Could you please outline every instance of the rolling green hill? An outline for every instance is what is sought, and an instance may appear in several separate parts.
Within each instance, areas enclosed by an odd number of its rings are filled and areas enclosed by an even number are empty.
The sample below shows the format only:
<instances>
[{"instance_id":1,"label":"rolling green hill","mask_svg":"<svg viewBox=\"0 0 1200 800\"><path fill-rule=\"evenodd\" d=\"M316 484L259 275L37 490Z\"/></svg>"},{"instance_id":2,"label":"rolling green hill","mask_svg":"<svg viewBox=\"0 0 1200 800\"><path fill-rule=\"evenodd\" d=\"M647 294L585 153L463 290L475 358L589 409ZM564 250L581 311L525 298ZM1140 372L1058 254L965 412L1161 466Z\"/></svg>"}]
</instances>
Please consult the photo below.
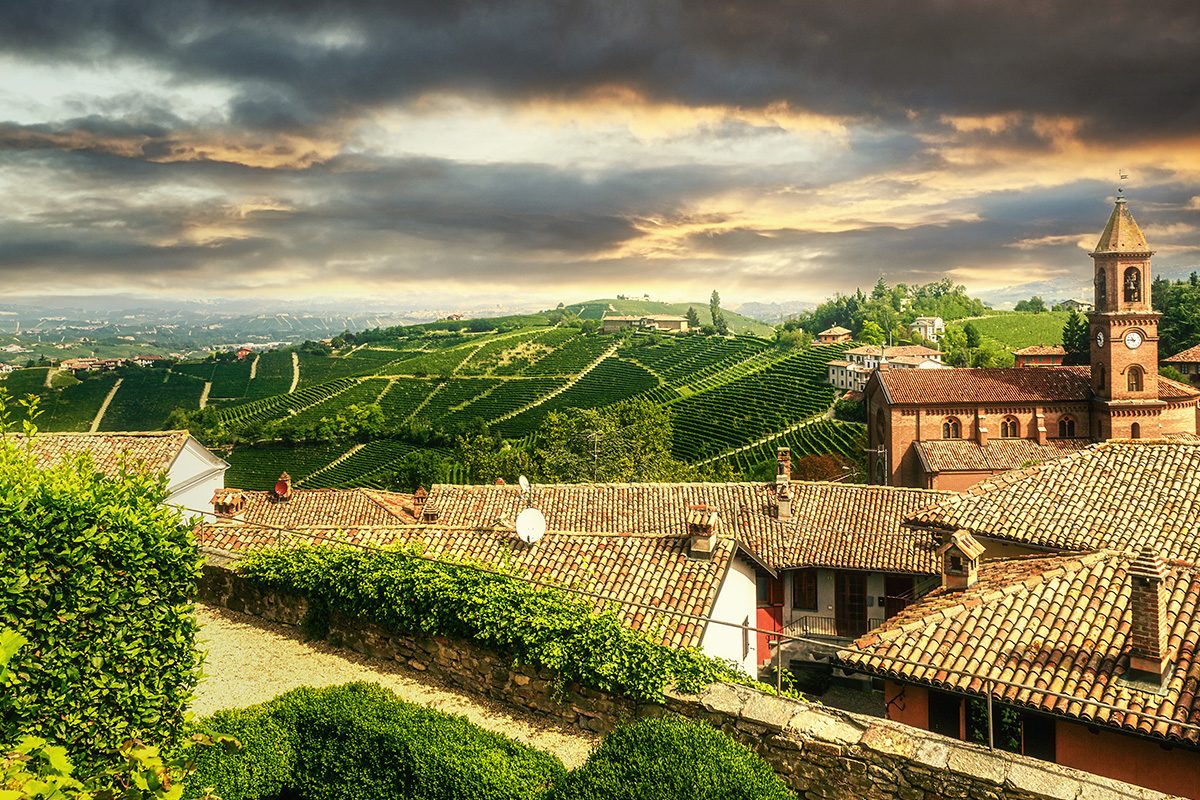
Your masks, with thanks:
<instances>
[{"instance_id":1,"label":"rolling green hill","mask_svg":"<svg viewBox=\"0 0 1200 800\"><path fill-rule=\"evenodd\" d=\"M428 329L403 330L391 337L370 336L330 351L307 347L266 352L238 361L226 358L81 376L82 381L44 368L17 371L8 379L10 386L42 396L44 429L88 430L109 394L112 398L98 422L98 430L161 429L174 409L190 412L193 431L209 442L234 442L224 455L231 462L228 485L267 489L285 468L301 487L386 486L400 466L427 456L446 459L457 434L486 426L521 447L532 440L550 411L602 407L637 396L671 408L674 423L673 455L688 463L726 463L743 475L773 458L773 440L785 436L800 455L823 450L857 458L854 426L826 422L803 436L797 428L822 419L834 400L835 391L824 384L825 364L846 346L790 350L749 335L722 337L584 333L580 328L545 325L513 326L507 322L487 331ZM352 438L329 432L357 415L374 414L370 435ZM624 306L624 312L676 312L678 308L661 304L656 308ZM462 478L452 462L445 479Z\"/></svg>"},{"instance_id":2,"label":"rolling green hill","mask_svg":"<svg viewBox=\"0 0 1200 800\"><path fill-rule=\"evenodd\" d=\"M1062 344L1062 329L1070 313L1046 311L1041 313L1017 312L997 312L984 317L973 318L969 320L982 335L993 339L1010 348L1020 348L1040 344L1049 345Z\"/></svg>"},{"instance_id":3,"label":"rolling green hill","mask_svg":"<svg viewBox=\"0 0 1200 800\"><path fill-rule=\"evenodd\" d=\"M702 325L709 325L712 321L707 300L689 303L674 303L629 299L598 299L573 304L565 308L585 320L600 320L606 312L623 315L644 314L666 314L684 316L691 307L696 310ZM734 334L746 334L766 338L774 337L773 327L725 309L721 309L731 329Z\"/></svg>"}]
</instances>

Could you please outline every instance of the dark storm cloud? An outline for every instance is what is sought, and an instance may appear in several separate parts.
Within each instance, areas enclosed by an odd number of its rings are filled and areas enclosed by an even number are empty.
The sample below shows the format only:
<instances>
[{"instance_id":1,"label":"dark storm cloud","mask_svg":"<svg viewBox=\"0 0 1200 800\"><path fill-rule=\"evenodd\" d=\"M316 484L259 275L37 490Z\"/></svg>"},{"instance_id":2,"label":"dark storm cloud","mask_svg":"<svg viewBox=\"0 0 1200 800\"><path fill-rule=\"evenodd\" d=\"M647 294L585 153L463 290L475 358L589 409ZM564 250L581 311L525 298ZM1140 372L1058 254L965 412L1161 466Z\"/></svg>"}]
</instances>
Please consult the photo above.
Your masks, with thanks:
<instances>
[{"instance_id":1,"label":"dark storm cloud","mask_svg":"<svg viewBox=\"0 0 1200 800\"><path fill-rule=\"evenodd\" d=\"M656 99L753 107L783 101L817 112L900 121L910 109L928 116L1019 113L1079 117L1087 136L1122 139L1195 131L1200 125L1200 4L1187 0L1134 4L1109 0L1074 0L1050 3L918 0L903 3L754 0L649 3L615 0L544 2L239 2L56 0L32 3L13 0L4 4L0 48L34 57L65 59L118 55L143 59L169 70L180 79L215 79L234 84L240 94L231 110L236 122L270 129L303 127L434 90L477 91L508 97L571 97L605 85L630 86ZM1044 139L1020 122L1010 135L1015 144L1038 147Z\"/></svg>"}]
</instances>

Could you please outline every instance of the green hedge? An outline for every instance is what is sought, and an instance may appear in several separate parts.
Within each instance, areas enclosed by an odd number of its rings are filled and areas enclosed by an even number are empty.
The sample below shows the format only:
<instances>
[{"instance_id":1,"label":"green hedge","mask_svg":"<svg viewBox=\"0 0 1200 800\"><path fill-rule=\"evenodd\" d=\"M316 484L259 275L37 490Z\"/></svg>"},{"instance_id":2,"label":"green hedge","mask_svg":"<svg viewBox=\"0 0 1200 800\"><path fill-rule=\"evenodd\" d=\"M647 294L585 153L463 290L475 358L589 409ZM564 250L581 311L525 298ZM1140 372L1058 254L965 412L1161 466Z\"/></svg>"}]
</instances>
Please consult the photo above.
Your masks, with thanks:
<instances>
[{"instance_id":1,"label":"green hedge","mask_svg":"<svg viewBox=\"0 0 1200 800\"><path fill-rule=\"evenodd\" d=\"M708 725L674 717L648 719L617 729L608 735L583 766L571 772L546 799L553 800L794 800L795 796L762 759L748 748Z\"/></svg>"},{"instance_id":2,"label":"green hedge","mask_svg":"<svg viewBox=\"0 0 1200 800\"><path fill-rule=\"evenodd\" d=\"M0 694L0 742L15 742L23 735L35 735L66 747L83 774L100 765L118 745L135 737L151 745L176 741L198 676L193 605L200 564L190 531L177 512L164 507L166 477L134 474L111 479L97 472L86 457L68 459L49 469L38 469L32 455L21 442L0 437L0 627L14 630L30 642L13 657L7 685ZM4 399L0 396L0 421L4 414Z\"/></svg>"},{"instance_id":3,"label":"green hedge","mask_svg":"<svg viewBox=\"0 0 1200 800\"><path fill-rule=\"evenodd\" d=\"M510 576L485 573L466 565L437 563L413 557L418 551L400 548L381 552L322 546L256 551L239 562L238 572L264 586L305 595L316 609L332 609L347 615L369 620L399 632L458 637L513 655L517 661L548 668L561 683L572 682L640 700L660 701L669 686L695 693L714 681L754 683L749 677L695 650L667 647L644 633L625 627L611 610L597 614L587 600L557 589L536 587Z\"/></svg>"},{"instance_id":4,"label":"green hedge","mask_svg":"<svg viewBox=\"0 0 1200 800\"><path fill-rule=\"evenodd\" d=\"M195 798L210 786L222 800L254 800L289 796L306 800L376 800L380 798L403 798L407 800L456 800L467 797L482 800L524 800L541 796L562 779L566 772L557 758L478 727L464 719L404 702L383 687L359 683L322 689L300 688L256 707L217 714L201 723L203 731L233 737L241 743L240 751L214 747L198 756L195 773L188 779L185 797Z\"/></svg>"}]
</instances>

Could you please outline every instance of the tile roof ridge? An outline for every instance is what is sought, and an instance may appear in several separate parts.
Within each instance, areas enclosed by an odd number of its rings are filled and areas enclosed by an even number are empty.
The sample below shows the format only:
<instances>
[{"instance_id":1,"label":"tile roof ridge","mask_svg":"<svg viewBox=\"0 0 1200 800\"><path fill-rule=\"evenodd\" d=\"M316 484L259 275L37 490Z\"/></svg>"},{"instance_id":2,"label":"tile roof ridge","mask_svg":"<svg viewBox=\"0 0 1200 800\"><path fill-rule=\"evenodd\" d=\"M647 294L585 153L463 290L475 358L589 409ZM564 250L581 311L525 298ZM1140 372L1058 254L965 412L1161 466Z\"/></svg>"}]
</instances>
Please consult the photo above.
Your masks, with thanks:
<instances>
[{"instance_id":1,"label":"tile roof ridge","mask_svg":"<svg viewBox=\"0 0 1200 800\"><path fill-rule=\"evenodd\" d=\"M1009 583L994 587L984 587L983 591L971 595L961 594L959 602L933 609L926 615L876 634L869 634L879 641L889 641L909 633L936 625L980 606L1032 589L1049 581L1058 579L1105 560L1124 557L1122 552L1103 549L1089 553L1054 556L1034 555L995 560L985 563L994 566L1024 561L1048 561L1063 560L1048 569L1033 573L1027 577L1014 576Z\"/></svg>"},{"instance_id":2,"label":"tile roof ridge","mask_svg":"<svg viewBox=\"0 0 1200 800\"><path fill-rule=\"evenodd\" d=\"M85 431L50 431L38 430L35 436L62 437L79 437L102 438L119 436L149 438L167 438L182 435L191 436L190 431L183 429L174 429L161 431L99 431L95 432Z\"/></svg>"}]
</instances>

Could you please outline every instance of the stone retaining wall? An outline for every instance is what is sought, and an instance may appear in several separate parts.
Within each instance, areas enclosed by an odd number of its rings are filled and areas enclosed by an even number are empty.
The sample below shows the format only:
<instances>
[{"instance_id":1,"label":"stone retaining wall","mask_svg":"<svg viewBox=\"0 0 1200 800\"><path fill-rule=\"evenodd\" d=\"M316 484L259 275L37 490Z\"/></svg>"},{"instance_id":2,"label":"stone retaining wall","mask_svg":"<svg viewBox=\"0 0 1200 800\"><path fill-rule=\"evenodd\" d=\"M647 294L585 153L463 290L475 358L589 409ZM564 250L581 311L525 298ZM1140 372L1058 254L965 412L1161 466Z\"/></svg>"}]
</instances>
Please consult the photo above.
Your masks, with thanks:
<instances>
[{"instance_id":1,"label":"stone retaining wall","mask_svg":"<svg viewBox=\"0 0 1200 800\"><path fill-rule=\"evenodd\" d=\"M944 797L980 800L1163 800L1167 795L1030 758L992 751L897 723L761 693L749 688L714 683L698 696L671 694L664 704L641 703L583 687L557 688L548 672L525 665L514 665L509 657L471 643L440 637L416 637L388 632L378 626L334 613L329 620L328 640L369 656L403 663L460 690L601 734L630 719L673 713L708 722L757 751L800 796L807 799L854 798L864 800L939 800ZM205 568L200 591L202 601L288 625L300 626L309 608L306 599L263 590L232 572L227 566L211 561Z\"/></svg>"}]
</instances>

